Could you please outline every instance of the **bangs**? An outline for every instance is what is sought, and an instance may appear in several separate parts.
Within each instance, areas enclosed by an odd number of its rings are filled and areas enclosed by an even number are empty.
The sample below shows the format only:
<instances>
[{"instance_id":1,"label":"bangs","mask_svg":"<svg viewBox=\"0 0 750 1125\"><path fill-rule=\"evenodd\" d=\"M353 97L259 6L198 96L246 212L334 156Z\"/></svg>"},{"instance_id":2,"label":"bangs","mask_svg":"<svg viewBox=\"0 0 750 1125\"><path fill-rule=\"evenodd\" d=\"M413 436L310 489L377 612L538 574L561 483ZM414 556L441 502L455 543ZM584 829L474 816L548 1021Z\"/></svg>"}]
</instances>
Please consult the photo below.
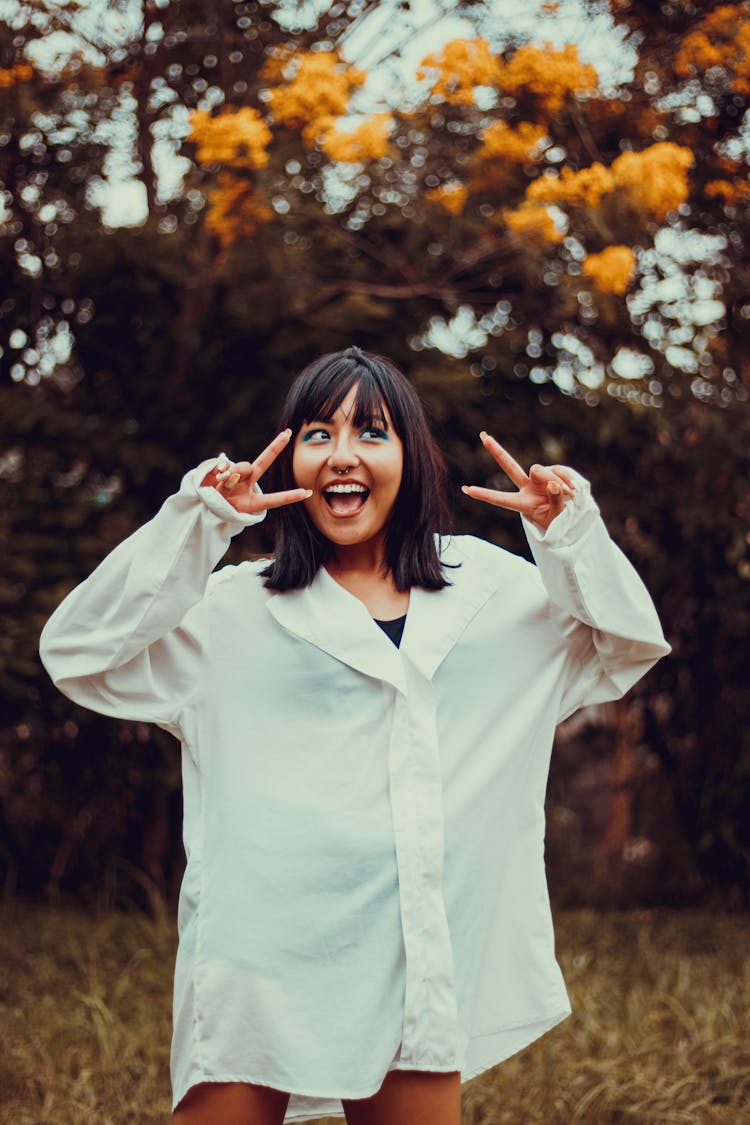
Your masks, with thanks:
<instances>
[{"instance_id":1,"label":"bangs","mask_svg":"<svg viewBox=\"0 0 750 1125\"><path fill-rule=\"evenodd\" d=\"M343 401L356 385L356 394L353 412L353 424L358 427L375 425L388 430L386 411L388 407L377 379L367 367L349 362L345 371L337 370L338 364L332 364L328 370L310 383L295 405L294 415L288 423L295 432L304 424L315 421L330 422Z\"/></svg>"}]
</instances>

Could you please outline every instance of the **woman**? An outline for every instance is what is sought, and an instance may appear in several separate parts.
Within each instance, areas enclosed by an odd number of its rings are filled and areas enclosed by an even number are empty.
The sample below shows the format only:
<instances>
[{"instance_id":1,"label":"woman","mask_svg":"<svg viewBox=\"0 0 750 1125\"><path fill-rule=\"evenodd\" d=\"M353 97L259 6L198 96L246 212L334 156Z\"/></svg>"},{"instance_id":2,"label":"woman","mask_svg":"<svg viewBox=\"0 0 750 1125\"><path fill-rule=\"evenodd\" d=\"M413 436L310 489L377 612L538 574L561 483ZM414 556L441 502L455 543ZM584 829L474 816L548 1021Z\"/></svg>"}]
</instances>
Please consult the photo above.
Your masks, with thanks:
<instances>
[{"instance_id":1,"label":"woman","mask_svg":"<svg viewBox=\"0 0 750 1125\"><path fill-rule=\"evenodd\" d=\"M53 615L42 636L42 658L59 688L79 703L109 715L156 722L182 740L186 867L180 898L171 1064L177 1125L267 1125L343 1112L352 1125L459 1125L460 1083L520 1049L567 1016L570 1007L554 951L543 859L544 795L555 724L584 705L620 697L667 649L650 598L632 568L608 537L585 480L569 468L534 466L528 474L485 433L482 443L518 489L513 493L466 486L468 496L521 513L536 566L472 536L442 537L444 466L413 388L388 360L351 348L311 363L290 390L279 435L254 462L215 459L194 469L153 520L116 549ZM278 509L274 560L213 569L233 536L271 509ZM275 460L282 490L263 495L257 483Z\"/></svg>"}]
</instances>

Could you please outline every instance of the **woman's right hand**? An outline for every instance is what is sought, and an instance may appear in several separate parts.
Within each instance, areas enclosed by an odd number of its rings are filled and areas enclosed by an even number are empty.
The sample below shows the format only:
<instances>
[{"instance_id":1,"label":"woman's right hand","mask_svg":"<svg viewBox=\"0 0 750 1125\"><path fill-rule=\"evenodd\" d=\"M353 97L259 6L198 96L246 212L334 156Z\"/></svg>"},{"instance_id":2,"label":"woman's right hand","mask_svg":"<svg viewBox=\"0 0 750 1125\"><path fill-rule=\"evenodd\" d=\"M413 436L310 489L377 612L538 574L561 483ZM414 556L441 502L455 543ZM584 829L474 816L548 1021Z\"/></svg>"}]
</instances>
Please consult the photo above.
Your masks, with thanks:
<instances>
[{"instance_id":1,"label":"woman's right hand","mask_svg":"<svg viewBox=\"0 0 750 1125\"><path fill-rule=\"evenodd\" d=\"M278 435L253 462L218 463L204 478L200 485L214 487L237 511L248 514L260 513L266 510L301 501L312 495L312 491L300 488L276 493L262 494L253 487L289 442L293 431L287 429Z\"/></svg>"}]
</instances>

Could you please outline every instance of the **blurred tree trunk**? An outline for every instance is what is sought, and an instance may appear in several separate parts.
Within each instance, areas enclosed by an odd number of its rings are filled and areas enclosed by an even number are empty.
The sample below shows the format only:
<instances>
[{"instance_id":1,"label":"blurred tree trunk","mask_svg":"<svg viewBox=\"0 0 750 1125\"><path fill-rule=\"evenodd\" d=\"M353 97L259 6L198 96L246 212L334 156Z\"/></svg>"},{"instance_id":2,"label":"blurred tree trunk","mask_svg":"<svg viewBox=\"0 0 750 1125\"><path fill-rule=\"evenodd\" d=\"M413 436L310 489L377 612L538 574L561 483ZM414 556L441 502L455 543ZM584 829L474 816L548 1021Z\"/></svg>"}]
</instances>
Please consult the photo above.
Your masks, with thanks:
<instances>
[{"instance_id":1,"label":"blurred tree trunk","mask_svg":"<svg viewBox=\"0 0 750 1125\"><path fill-rule=\"evenodd\" d=\"M214 307L216 294L219 287L219 276L215 268L216 249L213 237L206 227L202 225L196 229L187 249L185 278L179 294L179 302L173 332L175 346L174 359L165 381L167 392L163 404L169 411L173 410L175 400L179 399L189 384L191 373L194 369L196 356Z\"/></svg>"},{"instance_id":2,"label":"blurred tree trunk","mask_svg":"<svg viewBox=\"0 0 750 1125\"><path fill-rule=\"evenodd\" d=\"M613 745L609 783L609 811L605 833L594 855L593 872L598 899L606 900L610 894L616 902L623 887L626 844L633 835L634 816L638 781L638 747L642 738L643 726L640 707L635 700L607 704L605 709L607 725L611 725Z\"/></svg>"},{"instance_id":3,"label":"blurred tree trunk","mask_svg":"<svg viewBox=\"0 0 750 1125\"><path fill-rule=\"evenodd\" d=\"M156 214L157 194L156 173L153 162L153 138L152 127L154 117L149 105L151 94L151 83L157 73L156 46L148 37L149 30L153 24L160 22L161 10L152 0L145 0L142 7L141 37L139 42L131 44L131 51L138 52L134 65L133 95L136 102L136 132L135 147L138 166L136 176L145 187L148 217Z\"/></svg>"}]
</instances>

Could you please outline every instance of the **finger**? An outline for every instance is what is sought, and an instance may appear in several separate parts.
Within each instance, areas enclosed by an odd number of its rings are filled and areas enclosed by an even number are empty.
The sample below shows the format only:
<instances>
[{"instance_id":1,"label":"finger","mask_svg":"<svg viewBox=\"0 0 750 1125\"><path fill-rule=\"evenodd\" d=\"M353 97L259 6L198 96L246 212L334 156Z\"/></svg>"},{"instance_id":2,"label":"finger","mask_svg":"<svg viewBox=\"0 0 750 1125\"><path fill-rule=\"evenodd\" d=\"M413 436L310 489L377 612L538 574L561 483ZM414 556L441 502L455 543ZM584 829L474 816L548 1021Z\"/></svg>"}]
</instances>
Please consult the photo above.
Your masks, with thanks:
<instances>
[{"instance_id":1,"label":"finger","mask_svg":"<svg viewBox=\"0 0 750 1125\"><path fill-rule=\"evenodd\" d=\"M253 462L247 461L241 461L228 464L217 472L217 480L226 481L232 474L239 473L242 478L251 478L253 483L259 479L289 442L292 433L291 429L284 430L270 443Z\"/></svg>"},{"instance_id":2,"label":"finger","mask_svg":"<svg viewBox=\"0 0 750 1125\"><path fill-rule=\"evenodd\" d=\"M520 493L503 492L478 486L472 486L462 485L462 492L471 498L514 511L520 512L524 509L524 505L520 498Z\"/></svg>"},{"instance_id":3,"label":"finger","mask_svg":"<svg viewBox=\"0 0 750 1125\"><path fill-rule=\"evenodd\" d=\"M231 473L226 480L221 480L219 483L219 487L223 488L225 492L230 492L235 486L240 479L240 473L235 471Z\"/></svg>"},{"instance_id":4,"label":"finger","mask_svg":"<svg viewBox=\"0 0 750 1125\"><path fill-rule=\"evenodd\" d=\"M573 497L573 490L569 485L566 480L561 478L553 469L536 464L530 468L529 473L530 479L534 484L545 487L550 495L556 495L560 494L567 498ZM550 493L550 486L554 484L555 488Z\"/></svg>"},{"instance_id":5,"label":"finger","mask_svg":"<svg viewBox=\"0 0 750 1125\"><path fill-rule=\"evenodd\" d=\"M528 481L528 476L518 463L498 441L483 430L479 436L484 446L491 455L517 487L522 488Z\"/></svg>"},{"instance_id":6,"label":"finger","mask_svg":"<svg viewBox=\"0 0 750 1125\"><path fill-rule=\"evenodd\" d=\"M292 429L286 429L279 434L261 453L253 462L254 470L254 479L257 480L268 468L288 444L292 435Z\"/></svg>"},{"instance_id":7,"label":"finger","mask_svg":"<svg viewBox=\"0 0 750 1125\"><path fill-rule=\"evenodd\" d=\"M576 485L570 471L566 466L554 465L550 468L563 482L570 490L571 492L575 492Z\"/></svg>"},{"instance_id":8,"label":"finger","mask_svg":"<svg viewBox=\"0 0 750 1125\"><path fill-rule=\"evenodd\" d=\"M554 473L548 468L539 464L533 464L529 471L529 479L533 482L537 484L545 485L550 482L557 479Z\"/></svg>"},{"instance_id":9,"label":"finger","mask_svg":"<svg viewBox=\"0 0 750 1125\"><path fill-rule=\"evenodd\" d=\"M230 463L224 468L217 471L217 478L221 483L225 482L232 476L236 474L239 477L250 477L254 471L254 464L248 461L241 461L234 463Z\"/></svg>"},{"instance_id":10,"label":"finger","mask_svg":"<svg viewBox=\"0 0 750 1125\"><path fill-rule=\"evenodd\" d=\"M557 486L552 494L557 495L558 493L565 499L571 499L574 495L574 490L565 480L555 473L553 480L548 482L548 491L553 485Z\"/></svg>"},{"instance_id":11,"label":"finger","mask_svg":"<svg viewBox=\"0 0 750 1125\"><path fill-rule=\"evenodd\" d=\"M534 484L546 487L553 482L558 485L561 492L568 496L572 496L572 491L566 482L562 479L550 468L535 463L530 469L529 474L530 479Z\"/></svg>"},{"instance_id":12,"label":"finger","mask_svg":"<svg viewBox=\"0 0 750 1125\"><path fill-rule=\"evenodd\" d=\"M290 490L276 493L264 494L262 498L264 508L271 509L302 501L313 495L312 490L299 488L299 489Z\"/></svg>"}]
</instances>

